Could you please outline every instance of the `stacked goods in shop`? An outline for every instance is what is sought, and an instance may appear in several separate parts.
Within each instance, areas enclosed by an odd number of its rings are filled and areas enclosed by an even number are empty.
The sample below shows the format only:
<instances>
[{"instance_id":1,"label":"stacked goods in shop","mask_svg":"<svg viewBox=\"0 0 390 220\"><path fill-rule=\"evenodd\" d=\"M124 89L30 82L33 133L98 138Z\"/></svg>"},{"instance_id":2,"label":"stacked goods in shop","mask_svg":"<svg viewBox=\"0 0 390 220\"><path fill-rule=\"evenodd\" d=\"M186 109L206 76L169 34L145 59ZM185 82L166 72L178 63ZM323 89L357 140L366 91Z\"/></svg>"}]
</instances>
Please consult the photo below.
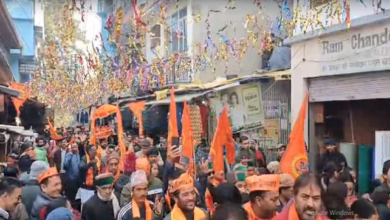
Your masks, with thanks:
<instances>
[{"instance_id":1,"label":"stacked goods in shop","mask_svg":"<svg viewBox=\"0 0 390 220\"><path fill-rule=\"evenodd\" d=\"M194 139L197 143L200 143L201 141L203 130L202 124L202 120L199 106L194 105L190 105L192 106L189 106L190 115L192 132Z\"/></svg>"}]
</instances>

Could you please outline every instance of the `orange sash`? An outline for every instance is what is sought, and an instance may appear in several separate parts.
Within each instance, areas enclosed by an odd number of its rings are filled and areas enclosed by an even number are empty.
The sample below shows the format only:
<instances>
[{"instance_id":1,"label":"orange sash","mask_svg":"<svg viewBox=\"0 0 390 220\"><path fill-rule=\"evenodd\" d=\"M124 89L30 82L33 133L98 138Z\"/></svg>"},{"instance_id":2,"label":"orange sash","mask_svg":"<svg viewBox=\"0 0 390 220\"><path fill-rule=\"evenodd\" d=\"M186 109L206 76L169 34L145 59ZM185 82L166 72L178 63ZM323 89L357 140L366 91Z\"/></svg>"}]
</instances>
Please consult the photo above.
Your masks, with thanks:
<instances>
[{"instance_id":1,"label":"orange sash","mask_svg":"<svg viewBox=\"0 0 390 220\"><path fill-rule=\"evenodd\" d=\"M255 214L252 209L251 204L249 201L248 203L244 204L243 207L247 212L248 214L248 220L271 220L275 219L276 216L273 217L268 219L264 219L258 218ZM289 220L293 220L291 219L289 218Z\"/></svg>"},{"instance_id":2,"label":"orange sash","mask_svg":"<svg viewBox=\"0 0 390 220\"><path fill-rule=\"evenodd\" d=\"M134 199L132 199L132 215L133 219L139 219L141 215L140 216L140 211L138 205ZM153 212L151 208L148 200L145 200L145 204L146 216L145 220L152 220L153 216Z\"/></svg>"},{"instance_id":3,"label":"orange sash","mask_svg":"<svg viewBox=\"0 0 390 220\"><path fill-rule=\"evenodd\" d=\"M94 185L94 182L93 167L90 167L87 172L86 181L86 186L91 187L95 186ZM100 172L101 164L99 159L98 158L94 158L96 159L96 165L98 169L98 173ZM90 160L88 156L87 157L87 165L90 161Z\"/></svg>"},{"instance_id":4,"label":"orange sash","mask_svg":"<svg viewBox=\"0 0 390 220\"><path fill-rule=\"evenodd\" d=\"M174 220L181 220L186 219L185 215L184 214L180 208L176 205L175 205L171 212L171 219ZM196 207L194 209L194 220L202 220L206 219L207 216L206 215L200 208Z\"/></svg>"}]
</instances>

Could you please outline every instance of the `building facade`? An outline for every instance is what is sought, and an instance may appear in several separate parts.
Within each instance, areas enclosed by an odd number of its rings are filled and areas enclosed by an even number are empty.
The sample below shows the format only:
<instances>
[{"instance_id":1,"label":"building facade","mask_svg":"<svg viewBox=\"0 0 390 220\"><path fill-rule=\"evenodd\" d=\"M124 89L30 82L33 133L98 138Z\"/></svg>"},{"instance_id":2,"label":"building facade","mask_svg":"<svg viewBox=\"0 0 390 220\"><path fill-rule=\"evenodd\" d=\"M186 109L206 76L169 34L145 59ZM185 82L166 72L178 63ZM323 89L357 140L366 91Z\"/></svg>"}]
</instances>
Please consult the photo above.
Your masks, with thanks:
<instances>
[{"instance_id":1,"label":"building facade","mask_svg":"<svg viewBox=\"0 0 390 220\"><path fill-rule=\"evenodd\" d=\"M43 6L41 1L27 0L5 0L8 10L13 20L16 29L22 41L22 48L15 50L11 50L11 63L12 72L14 76L16 81L23 83L29 81L37 66L36 57L36 46L39 40L43 38Z\"/></svg>"},{"instance_id":2,"label":"building facade","mask_svg":"<svg viewBox=\"0 0 390 220\"><path fill-rule=\"evenodd\" d=\"M14 49L20 49L22 46L22 44L16 28L4 2L2 0L0 3L0 22L2 25L0 32L0 38L2 39L0 42L0 84L7 86L7 84L13 80L12 67L12 55L10 51Z\"/></svg>"},{"instance_id":3,"label":"building facade","mask_svg":"<svg viewBox=\"0 0 390 220\"><path fill-rule=\"evenodd\" d=\"M284 38L285 34L277 28L277 21L280 16L284 16L286 20L290 19L285 14L281 13L280 5L274 1L263 1L261 4L261 9L251 1L234 1L234 4L230 5L224 0L207 1L205 0L183 0L175 2L169 1L156 1L152 4L144 0L138 2L138 6L143 8L143 19L147 20L148 15L154 14L155 19L149 19L148 26L150 32L146 34L146 38L145 43L140 51L146 56L146 60L151 63L158 58L167 59L171 57L174 53L179 53L183 62L194 62L194 57L199 55L198 50L206 43L212 45L216 45L221 44L221 39L236 40L248 39L251 34L263 33L270 32L279 37ZM259 46L255 47L250 46L239 61L235 56L229 56L227 60L222 60L217 62L211 61L211 64L205 60L201 60L203 64L191 69L186 68L185 72L173 73L166 73L168 83L188 83L196 81L204 83L213 81L220 76L225 78L229 75L243 76L253 74L257 69L261 69L265 66L259 53ZM104 28L105 22L111 14L113 16L118 8L122 7L125 16L133 16L131 2L115 0L100 0L100 14L103 20L102 34L105 40L108 39L108 32ZM164 15L165 21L165 25L159 24L160 20L161 5L170 2L169 5L165 5L166 9ZM255 40L260 46L262 35L255 35L259 38ZM256 19L259 29L253 29L252 26ZM110 48L106 41L106 48ZM194 63L187 65L194 67ZM247 29L245 23L249 23Z\"/></svg>"},{"instance_id":4,"label":"building facade","mask_svg":"<svg viewBox=\"0 0 390 220\"><path fill-rule=\"evenodd\" d=\"M337 17L329 17L328 21L323 23L325 28L321 28L321 24L313 25L313 29L307 29L306 34L302 34L305 28L296 28L295 36L285 40L285 44L290 44L292 57L291 65L292 73L292 88L291 92L292 108L292 122L296 119L301 105L306 93L309 92L309 105L306 135L306 139L309 144L311 165L315 164L315 155L323 149L323 139L327 137L336 137L341 143L340 148L346 156L351 167L362 170L367 176L371 171L372 152L376 143L375 132L381 130L389 130L388 110L390 101L390 89L389 85L390 79L390 49L389 45L390 37L389 14L390 2L384 2L380 8L372 8L371 4L366 6L358 1L351 1L349 13L350 21L346 15L341 15L340 22ZM325 11L329 4L313 3L313 5L303 8L298 16L303 17L314 14L320 10L319 17L326 17ZM338 1L341 5L344 1ZM295 7L299 7L295 1ZM365 161L365 165L360 164ZM360 179L368 178L365 176ZM362 184L367 185L366 181Z\"/></svg>"}]
</instances>

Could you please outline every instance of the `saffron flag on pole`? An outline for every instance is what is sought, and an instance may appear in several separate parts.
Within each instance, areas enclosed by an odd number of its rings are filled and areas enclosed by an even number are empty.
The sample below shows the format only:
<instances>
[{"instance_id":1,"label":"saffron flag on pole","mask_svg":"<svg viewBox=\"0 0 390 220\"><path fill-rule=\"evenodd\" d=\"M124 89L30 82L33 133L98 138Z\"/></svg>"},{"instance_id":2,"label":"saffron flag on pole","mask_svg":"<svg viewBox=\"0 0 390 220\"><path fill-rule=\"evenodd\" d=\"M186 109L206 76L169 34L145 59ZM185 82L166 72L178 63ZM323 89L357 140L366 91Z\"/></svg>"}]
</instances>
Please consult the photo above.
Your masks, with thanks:
<instances>
[{"instance_id":1,"label":"saffron flag on pole","mask_svg":"<svg viewBox=\"0 0 390 220\"><path fill-rule=\"evenodd\" d=\"M296 120L290 135L290 142L283 157L282 158L280 163L280 167L282 172L291 174L295 179L301 174L309 171L308 162L308 158L306 149L305 145L304 134L305 123L309 94L307 93L302 103L298 117Z\"/></svg>"},{"instance_id":2,"label":"saffron flag on pole","mask_svg":"<svg viewBox=\"0 0 390 220\"><path fill-rule=\"evenodd\" d=\"M171 145L172 147L172 138L175 137L179 137L178 133L177 120L177 112L175 98L174 92L174 88L172 87L171 91L169 111L168 126L168 144L169 148L168 148L169 150Z\"/></svg>"}]
</instances>

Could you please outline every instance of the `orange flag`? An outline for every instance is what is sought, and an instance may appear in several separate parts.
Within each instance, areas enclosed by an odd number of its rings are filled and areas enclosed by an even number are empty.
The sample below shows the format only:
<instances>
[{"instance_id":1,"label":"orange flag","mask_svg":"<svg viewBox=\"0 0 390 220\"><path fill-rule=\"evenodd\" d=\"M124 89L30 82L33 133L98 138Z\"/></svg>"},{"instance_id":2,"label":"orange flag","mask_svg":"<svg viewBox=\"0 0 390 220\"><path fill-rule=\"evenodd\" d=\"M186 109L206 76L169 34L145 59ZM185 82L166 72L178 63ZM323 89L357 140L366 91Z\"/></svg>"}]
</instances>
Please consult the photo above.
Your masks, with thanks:
<instances>
[{"instance_id":1,"label":"orange flag","mask_svg":"<svg viewBox=\"0 0 390 220\"><path fill-rule=\"evenodd\" d=\"M117 130L118 144L120 152L120 157L119 170L122 171L123 171L124 161L123 163L126 153L126 148L124 138L124 131L123 126L122 117L119 105L117 105L116 119L117 123Z\"/></svg>"},{"instance_id":2,"label":"orange flag","mask_svg":"<svg viewBox=\"0 0 390 220\"><path fill-rule=\"evenodd\" d=\"M193 143L193 138L191 124L189 108L188 107L187 102L184 102L182 120L182 154L185 156L189 158L189 167L188 172L192 177L193 175L194 168L193 159L194 150Z\"/></svg>"},{"instance_id":3,"label":"orange flag","mask_svg":"<svg viewBox=\"0 0 390 220\"><path fill-rule=\"evenodd\" d=\"M24 84L18 83L14 83L13 81L10 86L11 88L18 91L22 94L22 98L14 98L13 96L12 101L13 103L17 112L18 117L20 114L20 109L22 105L23 105L27 98L26 99L26 95L27 95L25 91Z\"/></svg>"},{"instance_id":4,"label":"orange flag","mask_svg":"<svg viewBox=\"0 0 390 220\"><path fill-rule=\"evenodd\" d=\"M291 174L295 179L301 174L309 171L308 163L308 159L305 144L304 135L305 121L307 109L309 94L307 93L305 98L303 102L297 119L293 127L293 129L290 135L290 142L283 157L282 158L280 164L281 172Z\"/></svg>"},{"instance_id":5,"label":"orange flag","mask_svg":"<svg viewBox=\"0 0 390 220\"><path fill-rule=\"evenodd\" d=\"M146 107L145 105L145 101L140 101L138 102L134 102L129 104L129 107L131 111L132 111L134 115L137 119L139 124L139 136L142 137L143 137L144 131L143 126L142 111L144 111Z\"/></svg>"},{"instance_id":6,"label":"orange flag","mask_svg":"<svg viewBox=\"0 0 390 220\"><path fill-rule=\"evenodd\" d=\"M50 119L48 117L48 122L49 128L51 139L58 141L58 140L62 139L62 136L57 134L57 133L54 127L51 123Z\"/></svg>"},{"instance_id":7,"label":"orange flag","mask_svg":"<svg viewBox=\"0 0 390 220\"><path fill-rule=\"evenodd\" d=\"M223 146L228 143L227 142L227 131L230 126L226 107L225 106L218 121L217 127L213 138L212 145L210 150L210 154L212 158L213 166L214 171L218 172L220 171L224 171L224 165Z\"/></svg>"},{"instance_id":8,"label":"orange flag","mask_svg":"<svg viewBox=\"0 0 390 220\"><path fill-rule=\"evenodd\" d=\"M171 93L171 97L169 111L169 119L168 124L169 122L168 131L168 146L172 146L172 138L175 137L179 137L178 131L177 120L177 114L175 98L174 93L174 89L172 86Z\"/></svg>"},{"instance_id":9,"label":"orange flag","mask_svg":"<svg viewBox=\"0 0 390 220\"><path fill-rule=\"evenodd\" d=\"M182 120L182 151L183 155L187 157L192 158L193 154L193 141L192 130L191 126L190 115L188 106L186 102L184 102Z\"/></svg>"}]
</instances>

